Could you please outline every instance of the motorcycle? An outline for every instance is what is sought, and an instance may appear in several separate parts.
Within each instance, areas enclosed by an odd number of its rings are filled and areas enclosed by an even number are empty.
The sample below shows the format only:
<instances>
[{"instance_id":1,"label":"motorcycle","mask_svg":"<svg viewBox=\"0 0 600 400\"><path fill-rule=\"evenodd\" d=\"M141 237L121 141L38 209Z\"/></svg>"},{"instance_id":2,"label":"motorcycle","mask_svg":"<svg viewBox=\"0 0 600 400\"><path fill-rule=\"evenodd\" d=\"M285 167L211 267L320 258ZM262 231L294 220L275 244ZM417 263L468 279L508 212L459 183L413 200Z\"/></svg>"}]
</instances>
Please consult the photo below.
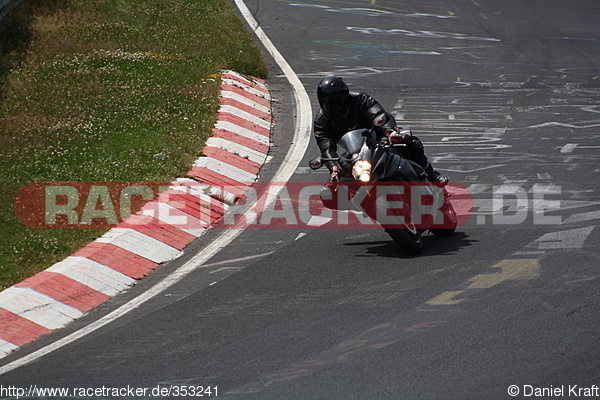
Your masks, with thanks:
<instances>
[{"instance_id":1,"label":"motorcycle","mask_svg":"<svg viewBox=\"0 0 600 400\"><path fill-rule=\"evenodd\" d=\"M345 208L362 212L381 225L396 244L410 255L418 255L422 250L424 245L422 236L427 230L437 236L448 236L453 234L457 226L457 216L453 207L449 200L449 194L444 185L428 181L426 171L418 164L402 156L397 149L407 145L390 143L387 137L378 138L374 129L386 122L384 118L376 119L371 129L359 129L350 131L343 135L337 145L339 157L333 158L316 157L309 162L309 167L314 170L321 168L327 162L335 162L341 167L341 171L334 174L321 191L321 202L328 208L340 210L340 205L351 206ZM410 133L410 129L402 126L400 133ZM339 195L348 196L340 201Z\"/></svg>"}]
</instances>

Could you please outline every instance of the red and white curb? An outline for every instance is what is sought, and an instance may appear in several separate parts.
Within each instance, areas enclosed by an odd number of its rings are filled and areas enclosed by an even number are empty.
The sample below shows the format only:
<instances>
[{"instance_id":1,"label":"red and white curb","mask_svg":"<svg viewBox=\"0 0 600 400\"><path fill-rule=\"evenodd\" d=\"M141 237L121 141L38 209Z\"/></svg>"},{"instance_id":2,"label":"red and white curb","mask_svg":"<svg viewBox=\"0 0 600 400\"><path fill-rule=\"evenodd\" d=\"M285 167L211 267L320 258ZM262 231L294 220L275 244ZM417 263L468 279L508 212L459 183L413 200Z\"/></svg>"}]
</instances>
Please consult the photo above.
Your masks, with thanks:
<instances>
[{"instance_id":1,"label":"red and white curb","mask_svg":"<svg viewBox=\"0 0 600 400\"><path fill-rule=\"evenodd\" d=\"M244 76L231 71L223 71L221 79L221 103L216 124L203 150L204 156L195 161L186 178L178 179L156 199L148 203L138 212L77 252L47 269L5 290L0 293L0 359L16 349L66 325L105 301L129 288L160 265L179 256L186 245L201 235L228 210L230 206L257 178L259 170L266 161L269 149L272 120L271 113L271 98L264 81ZM187 223L178 224L182 217ZM149 214L152 222L148 223Z\"/></svg>"}]
</instances>

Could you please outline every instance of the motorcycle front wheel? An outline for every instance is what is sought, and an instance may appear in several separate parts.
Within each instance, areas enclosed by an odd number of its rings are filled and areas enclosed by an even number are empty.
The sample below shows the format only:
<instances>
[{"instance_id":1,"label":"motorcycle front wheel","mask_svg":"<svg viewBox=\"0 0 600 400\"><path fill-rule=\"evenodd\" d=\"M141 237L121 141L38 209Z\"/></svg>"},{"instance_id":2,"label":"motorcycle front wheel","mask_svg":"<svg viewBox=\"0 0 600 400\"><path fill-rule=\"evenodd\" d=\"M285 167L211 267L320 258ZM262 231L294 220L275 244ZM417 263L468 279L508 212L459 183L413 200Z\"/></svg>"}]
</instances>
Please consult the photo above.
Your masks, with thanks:
<instances>
[{"instance_id":1,"label":"motorcycle front wheel","mask_svg":"<svg viewBox=\"0 0 600 400\"><path fill-rule=\"evenodd\" d=\"M422 252L423 246L423 241L421 231L411 224L412 225L406 225L406 228L400 229L387 229L385 230L395 243L407 253L410 255L417 255Z\"/></svg>"},{"instance_id":2,"label":"motorcycle front wheel","mask_svg":"<svg viewBox=\"0 0 600 400\"><path fill-rule=\"evenodd\" d=\"M443 237L452 235L455 231L457 226L457 216L455 211L453 207L450 202L446 202L441 209L445 217L446 222L445 224L445 228L441 229L430 229L430 232L439 237Z\"/></svg>"}]
</instances>

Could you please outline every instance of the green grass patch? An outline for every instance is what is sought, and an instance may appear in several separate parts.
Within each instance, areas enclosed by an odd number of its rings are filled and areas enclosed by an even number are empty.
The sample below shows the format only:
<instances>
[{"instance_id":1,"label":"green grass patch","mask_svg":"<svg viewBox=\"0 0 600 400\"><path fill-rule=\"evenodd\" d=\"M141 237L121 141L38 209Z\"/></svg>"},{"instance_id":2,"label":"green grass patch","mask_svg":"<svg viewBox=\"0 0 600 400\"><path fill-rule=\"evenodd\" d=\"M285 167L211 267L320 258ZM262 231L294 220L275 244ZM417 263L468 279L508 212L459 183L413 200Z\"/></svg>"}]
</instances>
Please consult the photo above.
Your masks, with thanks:
<instances>
[{"instance_id":1,"label":"green grass patch","mask_svg":"<svg viewBox=\"0 0 600 400\"><path fill-rule=\"evenodd\" d=\"M104 232L96 230L32 229L20 223L12 208L18 189L32 182L55 181L170 181L185 174L199 154L215 122L221 69L230 69L264 78L268 71L260 50L229 2L223 0L30 0L25 10L20 10L17 21L0 30L0 41L7 44L0 55L0 84L2 91L0 101L0 225L3 232L0 236L0 289L7 287L55 263Z\"/></svg>"}]
</instances>

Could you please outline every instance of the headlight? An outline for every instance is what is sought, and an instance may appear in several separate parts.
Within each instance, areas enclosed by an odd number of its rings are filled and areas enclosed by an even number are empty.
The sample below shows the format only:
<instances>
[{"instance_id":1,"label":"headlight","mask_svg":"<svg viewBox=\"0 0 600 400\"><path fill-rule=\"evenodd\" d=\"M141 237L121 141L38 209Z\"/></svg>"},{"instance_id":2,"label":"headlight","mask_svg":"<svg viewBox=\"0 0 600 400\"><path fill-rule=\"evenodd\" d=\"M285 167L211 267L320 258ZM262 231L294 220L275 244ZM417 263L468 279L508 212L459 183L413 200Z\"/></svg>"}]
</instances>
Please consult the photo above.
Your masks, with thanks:
<instances>
[{"instance_id":1,"label":"headlight","mask_svg":"<svg viewBox=\"0 0 600 400\"><path fill-rule=\"evenodd\" d=\"M354 178L363 182L368 182L370 179L371 164L365 160L360 160L355 162L352 169L353 176Z\"/></svg>"}]
</instances>

